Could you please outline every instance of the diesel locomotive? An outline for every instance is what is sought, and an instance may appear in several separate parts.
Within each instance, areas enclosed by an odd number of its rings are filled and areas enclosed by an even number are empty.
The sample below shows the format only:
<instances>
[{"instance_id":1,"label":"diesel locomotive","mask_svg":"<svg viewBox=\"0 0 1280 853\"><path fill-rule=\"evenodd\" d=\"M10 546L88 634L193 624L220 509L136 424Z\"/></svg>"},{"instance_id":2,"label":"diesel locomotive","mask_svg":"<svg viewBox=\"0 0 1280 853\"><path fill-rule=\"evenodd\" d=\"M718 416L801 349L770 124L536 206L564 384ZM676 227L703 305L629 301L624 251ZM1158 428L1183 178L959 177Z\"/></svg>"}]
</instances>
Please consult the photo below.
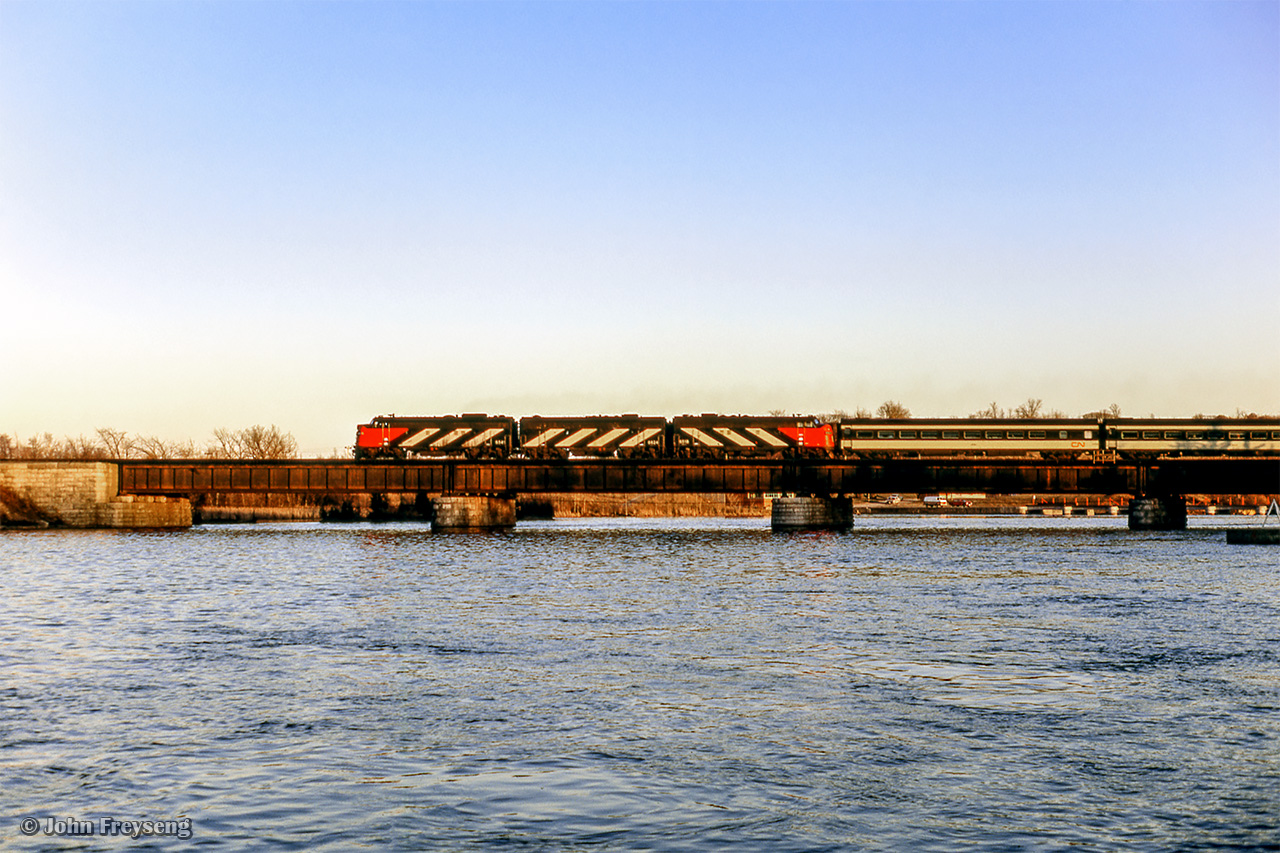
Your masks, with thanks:
<instances>
[{"instance_id":1,"label":"diesel locomotive","mask_svg":"<svg viewBox=\"0 0 1280 853\"><path fill-rule=\"evenodd\" d=\"M356 428L355 459L462 458L570 459L577 458L724 459L776 458L879 459L931 457L993 457L1083 460L1237 456L1280 456L1280 419L868 419L826 421L815 416L684 415L669 419L636 415L520 418L481 413L443 416L380 416Z\"/></svg>"}]
</instances>

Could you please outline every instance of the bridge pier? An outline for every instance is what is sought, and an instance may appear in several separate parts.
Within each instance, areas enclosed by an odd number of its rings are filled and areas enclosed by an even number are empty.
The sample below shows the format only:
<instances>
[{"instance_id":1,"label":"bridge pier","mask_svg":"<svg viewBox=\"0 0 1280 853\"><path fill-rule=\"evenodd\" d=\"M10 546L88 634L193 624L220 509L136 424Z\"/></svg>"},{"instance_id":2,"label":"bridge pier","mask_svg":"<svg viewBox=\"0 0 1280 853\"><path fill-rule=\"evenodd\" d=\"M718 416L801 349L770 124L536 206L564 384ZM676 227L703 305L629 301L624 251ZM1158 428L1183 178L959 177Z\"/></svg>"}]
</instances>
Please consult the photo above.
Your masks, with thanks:
<instances>
[{"instance_id":1,"label":"bridge pier","mask_svg":"<svg viewBox=\"0 0 1280 853\"><path fill-rule=\"evenodd\" d=\"M846 531L853 526L852 499L843 497L837 498L807 497L783 497L773 499L771 513L771 527L773 531L826 530Z\"/></svg>"},{"instance_id":2,"label":"bridge pier","mask_svg":"<svg viewBox=\"0 0 1280 853\"><path fill-rule=\"evenodd\" d=\"M514 527L516 520L516 499L491 496L446 496L435 498L432 525L432 532L501 530Z\"/></svg>"},{"instance_id":3,"label":"bridge pier","mask_svg":"<svg viewBox=\"0 0 1280 853\"><path fill-rule=\"evenodd\" d=\"M1165 496L1161 497L1139 496L1132 499L1129 505L1128 525L1130 530L1186 530L1187 518L1185 497L1179 496Z\"/></svg>"}]
</instances>

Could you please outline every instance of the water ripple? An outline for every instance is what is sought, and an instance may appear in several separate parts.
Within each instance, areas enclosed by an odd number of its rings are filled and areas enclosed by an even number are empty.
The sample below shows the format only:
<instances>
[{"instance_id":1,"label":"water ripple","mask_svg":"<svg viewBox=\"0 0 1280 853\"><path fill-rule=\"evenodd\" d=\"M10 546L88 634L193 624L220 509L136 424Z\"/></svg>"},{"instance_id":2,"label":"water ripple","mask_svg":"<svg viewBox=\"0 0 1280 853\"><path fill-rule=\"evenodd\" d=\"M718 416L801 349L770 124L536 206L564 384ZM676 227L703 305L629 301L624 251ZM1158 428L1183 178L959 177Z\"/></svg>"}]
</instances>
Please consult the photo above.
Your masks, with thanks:
<instances>
[{"instance_id":1,"label":"water ripple","mask_svg":"<svg viewBox=\"0 0 1280 853\"><path fill-rule=\"evenodd\" d=\"M1185 534L1131 534L1118 519L861 519L853 534L772 535L758 520L622 520L535 522L498 536L434 536L424 525L249 525L138 533L32 531L0 537L7 592L0 604L0 797L6 848L120 850L120 839L23 838L16 830L22 816L192 819L197 846L278 850L422 849L849 850L1250 850L1280 847L1280 571L1266 549L1233 548L1196 526ZM186 849L190 842L141 838L137 849Z\"/></svg>"}]
</instances>

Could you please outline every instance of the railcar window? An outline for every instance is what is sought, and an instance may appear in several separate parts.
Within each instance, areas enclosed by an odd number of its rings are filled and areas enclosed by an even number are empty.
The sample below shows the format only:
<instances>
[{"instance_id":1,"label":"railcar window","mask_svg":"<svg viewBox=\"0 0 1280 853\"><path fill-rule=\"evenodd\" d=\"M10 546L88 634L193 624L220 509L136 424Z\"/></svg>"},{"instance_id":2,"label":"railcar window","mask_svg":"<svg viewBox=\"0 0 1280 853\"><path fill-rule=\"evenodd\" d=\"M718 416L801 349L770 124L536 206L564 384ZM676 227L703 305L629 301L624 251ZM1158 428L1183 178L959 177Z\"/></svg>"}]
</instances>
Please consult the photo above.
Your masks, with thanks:
<instances>
[{"instance_id":1,"label":"railcar window","mask_svg":"<svg viewBox=\"0 0 1280 853\"><path fill-rule=\"evenodd\" d=\"M905 430L900 432L900 438L905 439L915 439L917 435L916 431L912 430Z\"/></svg>"},{"instance_id":2,"label":"railcar window","mask_svg":"<svg viewBox=\"0 0 1280 853\"><path fill-rule=\"evenodd\" d=\"M877 439L892 439L896 437L894 431L878 431L876 435Z\"/></svg>"},{"instance_id":3,"label":"railcar window","mask_svg":"<svg viewBox=\"0 0 1280 853\"><path fill-rule=\"evenodd\" d=\"M988 431L984 434L986 439L1002 439L1005 435L1000 431Z\"/></svg>"},{"instance_id":4,"label":"railcar window","mask_svg":"<svg viewBox=\"0 0 1280 853\"><path fill-rule=\"evenodd\" d=\"M1128 440L1134 440L1138 438L1138 434L1137 431L1132 431L1126 430L1121 432L1121 439Z\"/></svg>"},{"instance_id":5,"label":"railcar window","mask_svg":"<svg viewBox=\"0 0 1280 853\"><path fill-rule=\"evenodd\" d=\"M1024 432L1019 430L1020 431L1008 431L1008 439L1024 439Z\"/></svg>"},{"instance_id":6,"label":"railcar window","mask_svg":"<svg viewBox=\"0 0 1280 853\"><path fill-rule=\"evenodd\" d=\"M1181 434L1176 431L1164 431L1164 438L1167 440L1176 440L1181 438Z\"/></svg>"},{"instance_id":7,"label":"railcar window","mask_svg":"<svg viewBox=\"0 0 1280 853\"><path fill-rule=\"evenodd\" d=\"M968 440L976 440L981 438L981 433L978 431L964 431L964 438Z\"/></svg>"},{"instance_id":8,"label":"railcar window","mask_svg":"<svg viewBox=\"0 0 1280 853\"><path fill-rule=\"evenodd\" d=\"M935 430L925 430L920 432L920 437L923 439L938 439L938 432Z\"/></svg>"},{"instance_id":9,"label":"railcar window","mask_svg":"<svg viewBox=\"0 0 1280 853\"><path fill-rule=\"evenodd\" d=\"M1229 435L1229 440L1243 440L1245 436L1245 432L1230 432Z\"/></svg>"},{"instance_id":10,"label":"railcar window","mask_svg":"<svg viewBox=\"0 0 1280 853\"><path fill-rule=\"evenodd\" d=\"M1280 431L1273 431L1271 434L1272 439L1280 440Z\"/></svg>"},{"instance_id":11,"label":"railcar window","mask_svg":"<svg viewBox=\"0 0 1280 853\"><path fill-rule=\"evenodd\" d=\"M1268 437L1266 432L1259 431L1255 431L1250 433L1250 438L1256 440L1263 440Z\"/></svg>"},{"instance_id":12,"label":"railcar window","mask_svg":"<svg viewBox=\"0 0 1280 853\"><path fill-rule=\"evenodd\" d=\"M860 430L856 432L856 439L870 439L874 437L874 433L872 431L864 430Z\"/></svg>"},{"instance_id":13,"label":"railcar window","mask_svg":"<svg viewBox=\"0 0 1280 853\"><path fill-rule=\"evenodd\" d=\"M1203 432L1187 432L1186 435L1187 440L1196 441L1203 440L1205 436Z\"/></svg>"},{"instance_id":14,"label":"railcar window","mask_svg":"<svg viewBox=\"0 0 1280 853\"><path fill-rule=\"evenodd\" d=\"M1083 438L1088 439L1093 439L1093 432L1090 430L1085 430L1083 433Z\"/></svg>"},{"instance_id":15,"label":"railcar window","mask_svg":"<svg viewBox=\"0 0 1280 853\"><path fill-rule=\"evenodd\" d=\"M943 431L942 435L944 440L956 440L960 438L960 434L959 431Z\"/></svg>"},{"instance_id":16,"label":"railcar window","mask_svg":"<svg viewBox=\"0 0 1280 853\"><path fill-rule=\"evenodd\" d=\"M1058 432L1058 439L1068 439L1068 432L1064 430Z\"/></svg>"},{"instance_id":17,"label":"railcar window","mask_svg":"<svg viewBox=\"0 0 1280 853\"><path fill-rule=\"evenodd\" d=\"M1030 439L1037 440L1046 438L1046 432L1038 430L1033 430L1028 433Z\"/></svg>"},{"instance_id":18,"label":"railcar window","mask_svg":"<svg viewBox=\"0 0 1280 853\"><path fill-rule=\"evenodd\" d=\"M1212 441L1220 441L1226 439L1226 433L1218 431L1210 431L1206 433L1206 439Z\"/></svg>"}]
</instances>

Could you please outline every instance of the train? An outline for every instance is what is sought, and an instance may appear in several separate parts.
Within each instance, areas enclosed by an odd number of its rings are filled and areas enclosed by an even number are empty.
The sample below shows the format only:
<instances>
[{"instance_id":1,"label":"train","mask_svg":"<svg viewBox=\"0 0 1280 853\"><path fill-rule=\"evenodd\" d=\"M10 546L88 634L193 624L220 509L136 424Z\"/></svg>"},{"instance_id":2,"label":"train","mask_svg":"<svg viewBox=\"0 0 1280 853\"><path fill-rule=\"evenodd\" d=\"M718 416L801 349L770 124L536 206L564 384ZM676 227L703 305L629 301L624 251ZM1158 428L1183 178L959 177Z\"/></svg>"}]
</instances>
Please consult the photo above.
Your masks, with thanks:
<instances>
[{"instance_id":1,"label":"train","mask_svg":"<svg viewBox=\"0 0 1280 853\"><path fill-rule=\"evenodd\" d=\"M1032 458L1081 461L1134 460L1179 457L1280 456L1280 418L1143 419L1103 418L1047 419L896 419L846 418L830 420L815 416L685 415L669 418L634 414L570 417L515 416L472 414L436 416L379 416L357 427L354 455L357 460L435 458L556 460L578 458L665 459L750 459L757 458L865 460L936 457Z\"/></svg>"}]
</instances>

